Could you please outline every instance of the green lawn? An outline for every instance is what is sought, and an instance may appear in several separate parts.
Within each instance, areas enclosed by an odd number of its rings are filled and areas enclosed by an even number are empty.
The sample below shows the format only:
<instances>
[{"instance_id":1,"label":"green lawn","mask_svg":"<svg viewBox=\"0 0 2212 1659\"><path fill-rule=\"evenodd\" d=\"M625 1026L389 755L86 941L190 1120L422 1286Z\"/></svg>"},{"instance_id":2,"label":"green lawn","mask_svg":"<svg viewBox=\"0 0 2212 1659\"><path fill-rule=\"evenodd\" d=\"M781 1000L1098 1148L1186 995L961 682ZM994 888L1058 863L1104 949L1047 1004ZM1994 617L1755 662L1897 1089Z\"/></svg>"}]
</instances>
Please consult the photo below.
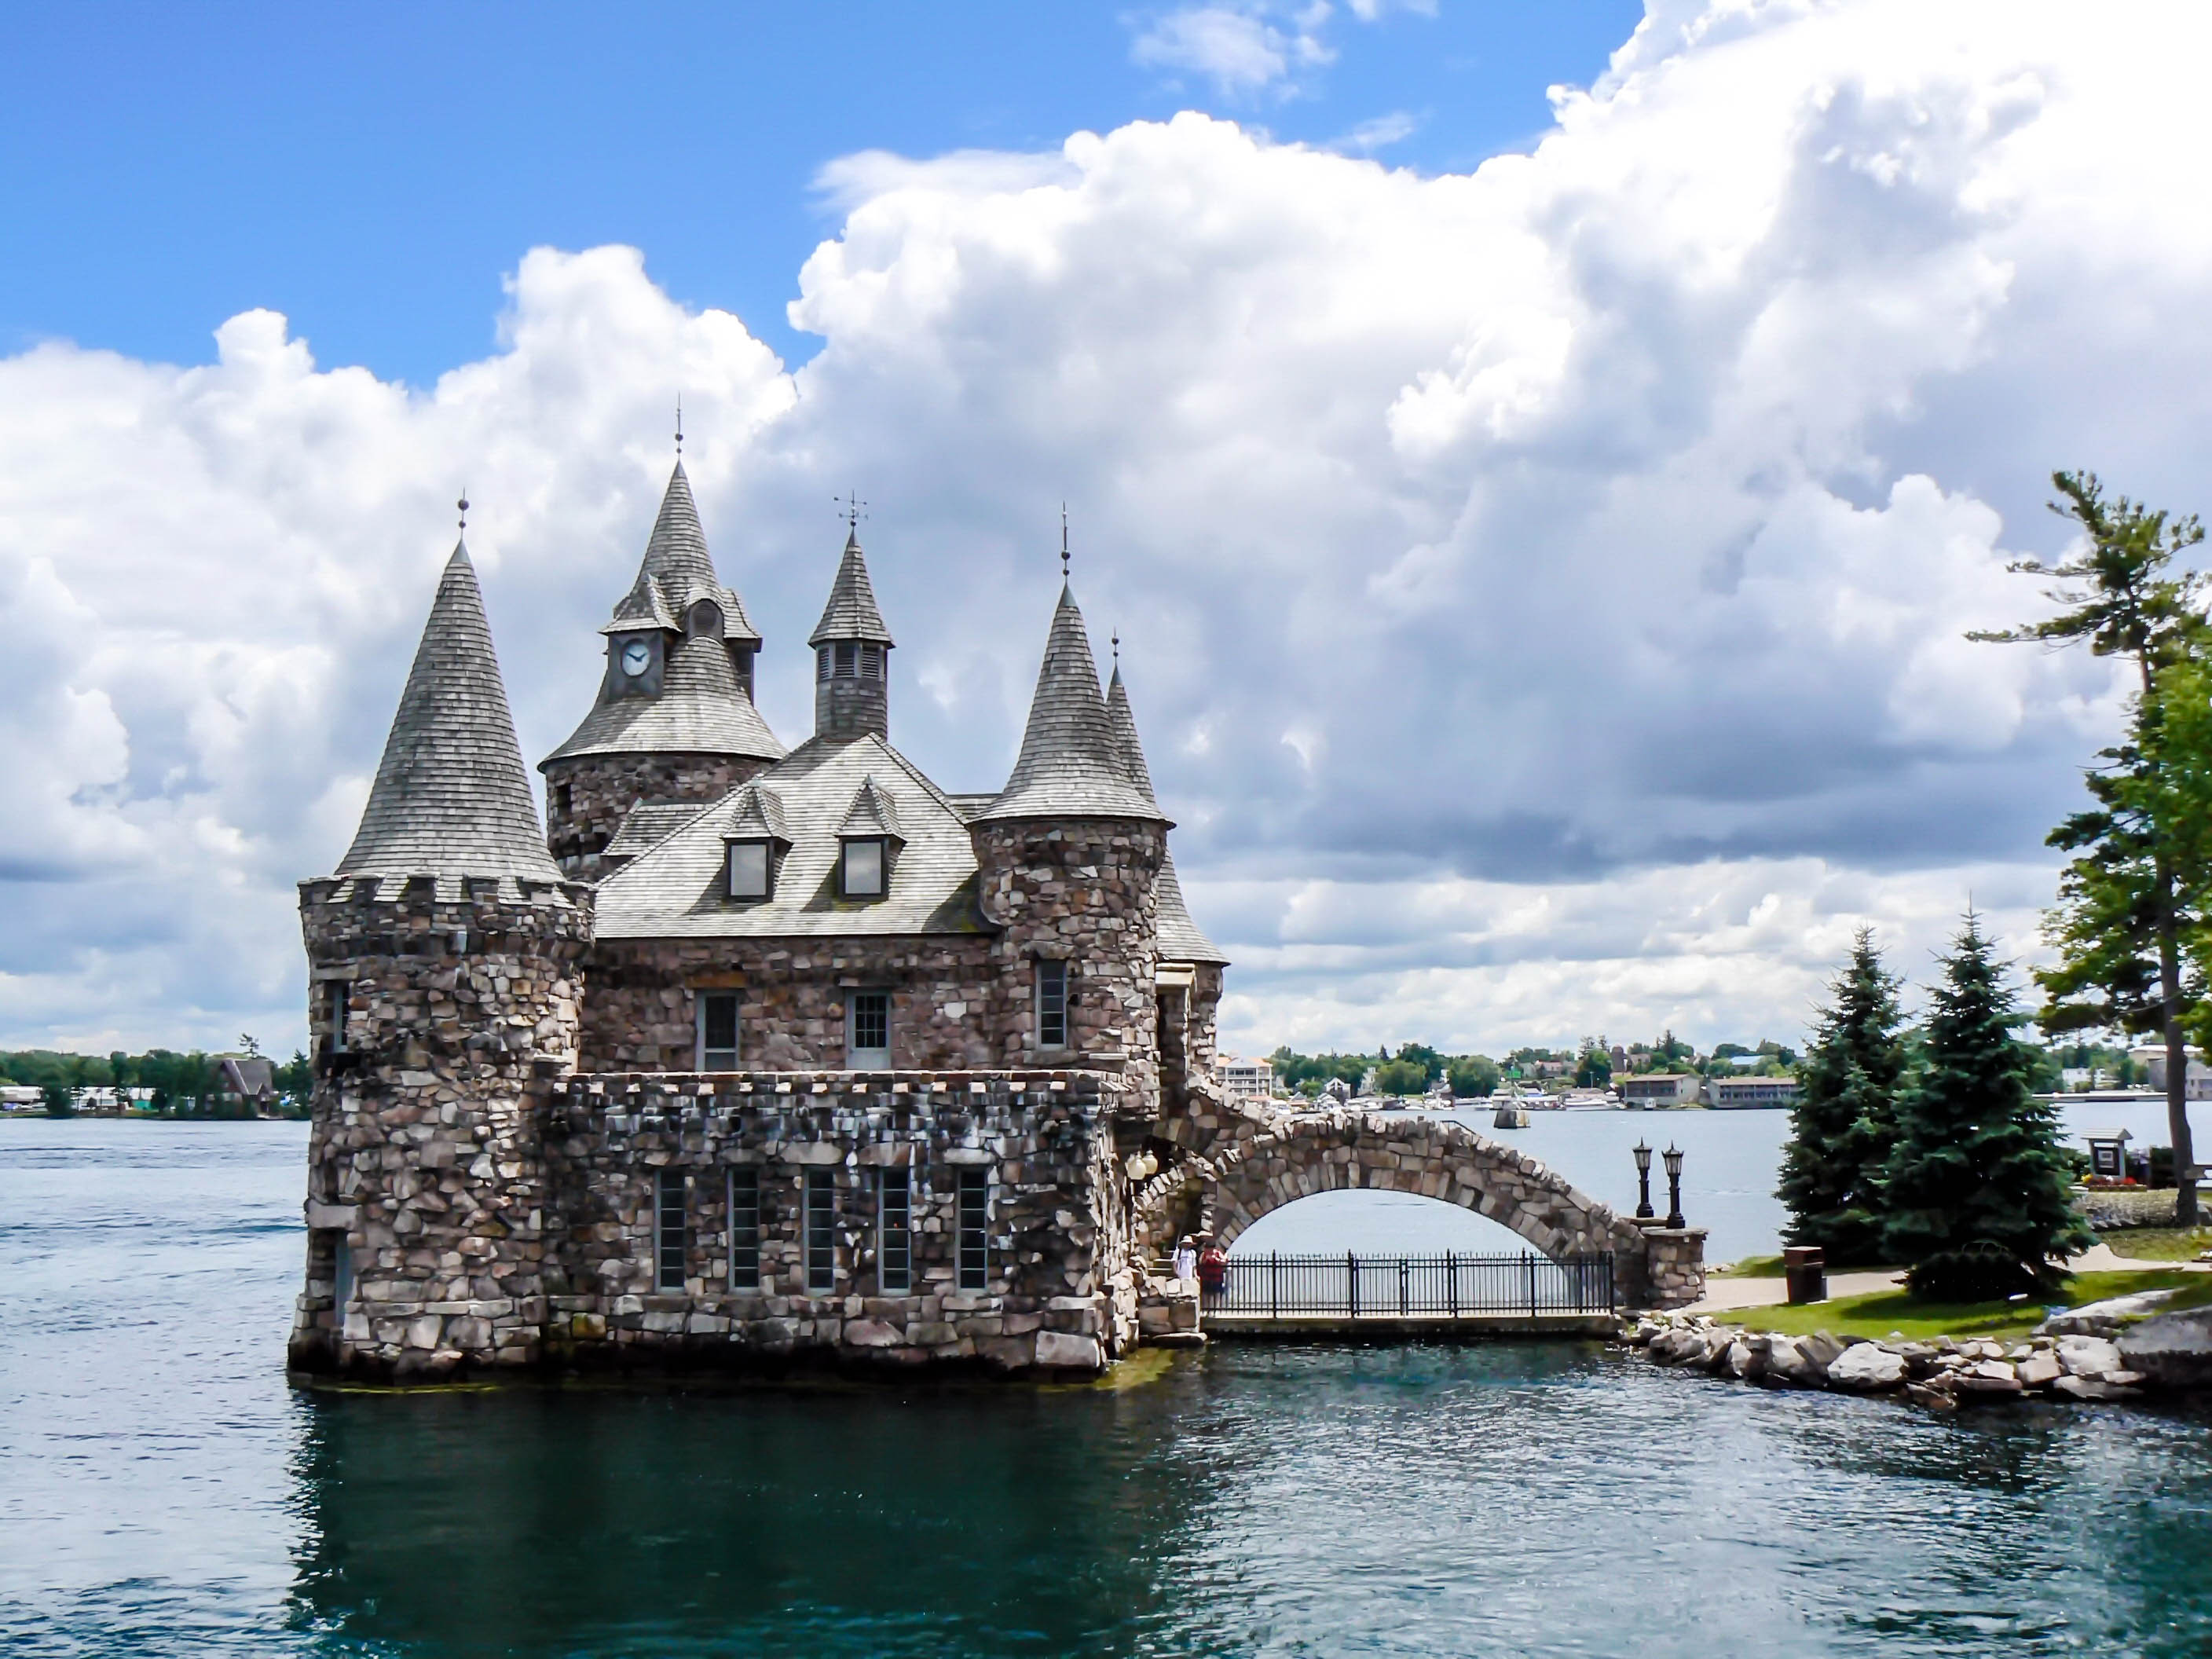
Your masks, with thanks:
<instances>
[{"instance_id":1,"label":"green lawn","mask_svg":"<svg viewBox=\"0 0 2212 1659\"><path fill-rule=\"evenodd\" d=\"M2045 1316L2043 1305L2031 1303L1936 1304L1919 1301L1904 1291L1887 1291L1794 1307L1785 1305L1717 1311L1717 1320L1755 1329L1803 1335L1825 1329L1838 1336L1884 1339L1895 1331L1918 1340L1941 1334L2010 1340L2025 1335ZM2212 1304L2212 1274L2157 1268L2137 1271L2079 1273L2070 1280L2063 1299L2072 1306L2156 1288L2178 1288L2181 1292L2165 1306L2175 1310Z\"/></svg>"},{"instance_id":2,"label":"green lawn","mask_svg":"<svg viewBox=\"0 0 2212 1659\"><path fill-rule=\"evenodd\" d=\"M1784 1276L1782 1257L1778 1255L1747 1256L1710 1272L1707 1277L1717 1279L1778 1279Z\"/></svg>"},{"instance_id":3,"label":"green lawn","mask_svg":"<svg viewBox=\"0 0 2212 1659\"><path fill-rule=\"evenodd\" d=\"M2135 1228L2117 1230L2099 1234L2099 1239L2119 1255L2134 1260L2171 1261L2192 1261L2212 1248L2212 1227L2199 1227L2191 1231L2175 1228Z\"/></svg>"}]
</instances>

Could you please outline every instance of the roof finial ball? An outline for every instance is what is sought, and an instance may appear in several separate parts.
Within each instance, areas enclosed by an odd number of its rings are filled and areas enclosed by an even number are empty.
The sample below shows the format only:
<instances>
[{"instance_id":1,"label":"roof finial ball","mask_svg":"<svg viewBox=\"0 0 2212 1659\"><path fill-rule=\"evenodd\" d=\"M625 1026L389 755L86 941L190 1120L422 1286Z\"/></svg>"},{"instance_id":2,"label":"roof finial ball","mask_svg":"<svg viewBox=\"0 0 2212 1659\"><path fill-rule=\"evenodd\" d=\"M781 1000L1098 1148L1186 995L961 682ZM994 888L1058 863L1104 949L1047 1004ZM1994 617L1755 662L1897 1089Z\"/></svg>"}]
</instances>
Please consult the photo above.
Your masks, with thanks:
<instances>
[{"instance_id":1,"label":"roof finial ball","mask_svg":"<svg viewBox=\"0 0 2212 1659\"><path fill-rule=\"evenodd\" d=\"M1062 533L1062 544L1060 554L1063 568L1063 585L1066 585L1069 579L1069 564L1070 561L1068 518L1066 504L1064 501L1061 506Z\"/></svg>"},{"instance_id":2,"label":"roof finial ball","mask_svg":"<svg viewBox=\"0 0 2212 1659\"><path fill-rule=\"evenodd\" d=\"M858 522L866 515L864 510L867 504L855 491L848 491L847 497L832 497L840 505L840 515L848 523L848 534L856 538Z\"/></svg>"},{"instance_id":3,"label":"roof finial ball","mask_svg":"<svg viewBox=\"0 0 2212 1659\"><path fill-rule=\"evenodd\" d=\"M684 441L680 393L676 401L676 430L674 434L677 455L680 462Z\"/></svg>"},{"instance_id":4,"label":"roof finial ball","mask_svg":"<svg viewBox=\"0 0 2212 1659\"><path fill-rule=\"evenodd\" d=\"M466 525L466 514L470 507L465 488L456 504L459 516L459 528L465 532Z\"/></svg>"}]
</instances>

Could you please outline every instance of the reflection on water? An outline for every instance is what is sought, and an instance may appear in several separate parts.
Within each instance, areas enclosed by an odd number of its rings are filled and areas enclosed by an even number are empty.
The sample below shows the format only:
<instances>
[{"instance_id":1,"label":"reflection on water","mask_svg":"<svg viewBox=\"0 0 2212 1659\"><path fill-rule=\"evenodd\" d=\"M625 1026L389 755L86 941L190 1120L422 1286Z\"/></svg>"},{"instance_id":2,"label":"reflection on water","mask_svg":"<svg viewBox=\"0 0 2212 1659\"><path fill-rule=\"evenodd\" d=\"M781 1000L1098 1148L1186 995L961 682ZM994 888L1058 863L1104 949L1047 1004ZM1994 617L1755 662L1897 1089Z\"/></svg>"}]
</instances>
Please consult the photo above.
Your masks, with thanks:
<instances>
[{"instance_id":1,"label":"reflection on water","mask_svg":"<svg viewBox=\"0 0 2212 1659\"><path fill-rule=\"evenodd\" d=\"M295 1126L0 1127L0 1652L275 1655L1098 1654L1843 1655L2205 1655L2212 1646L2212 1418L2002 1407L1948 1420L1880 1403L1761 1391L1656 1370L1591 1344L1397 1349L1225 1347L1170 1358L1149 1381L1116 1389L524 1389L431 1394L293 1392L276 1372L300 1256Z\"/></svg>"}]
</instances>

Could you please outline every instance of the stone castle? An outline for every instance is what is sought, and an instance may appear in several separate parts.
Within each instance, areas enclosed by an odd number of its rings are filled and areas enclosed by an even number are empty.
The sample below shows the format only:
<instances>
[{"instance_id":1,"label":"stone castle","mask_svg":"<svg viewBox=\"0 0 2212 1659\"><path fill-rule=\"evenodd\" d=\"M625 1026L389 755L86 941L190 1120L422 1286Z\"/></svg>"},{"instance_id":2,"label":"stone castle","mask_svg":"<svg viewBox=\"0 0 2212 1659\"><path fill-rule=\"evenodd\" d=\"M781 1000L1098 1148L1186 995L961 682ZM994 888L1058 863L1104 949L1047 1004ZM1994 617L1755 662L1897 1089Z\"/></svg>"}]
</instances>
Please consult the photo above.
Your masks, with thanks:
<instances>
[{"instance_id":1,"label":"stone castle","mask_svg":"<svg viewBox=\"0 0 2212 1659\"><path fill-rule=\"evenodd\" d=\"M1226 961L1188 913L1119 666L1103 691L1074 595L1062 586L1018 757L996 793L948 793L890 742L890 651L858 533L849 534L813 633L814 733L787 750L752 702L761 635L716 570L679 462L633 583L605 626L605 665L591 711L546 760L543 836L470 559L458 545L444 571L355 840L332 875L301 884L314 1060L307 1273L289 1352L295 1368L405 1379L501 1366L836 1364L1095 1372L1143 1340L1194 1340L1196 1304L1147 1266L1178 1231L1213 1224L1222 1237L1304 1193L1353 1183L1420 1190L1494 1214L1549 1253L1620 1249L1645 1299L1682 1299L1680 1256L1509 1151L1474 1137L1435 1150L1358 1113L1288 1118L1265 1103L1224 1103L1215 1077L1215 1021Z\"/></svg>"}]
</instances>

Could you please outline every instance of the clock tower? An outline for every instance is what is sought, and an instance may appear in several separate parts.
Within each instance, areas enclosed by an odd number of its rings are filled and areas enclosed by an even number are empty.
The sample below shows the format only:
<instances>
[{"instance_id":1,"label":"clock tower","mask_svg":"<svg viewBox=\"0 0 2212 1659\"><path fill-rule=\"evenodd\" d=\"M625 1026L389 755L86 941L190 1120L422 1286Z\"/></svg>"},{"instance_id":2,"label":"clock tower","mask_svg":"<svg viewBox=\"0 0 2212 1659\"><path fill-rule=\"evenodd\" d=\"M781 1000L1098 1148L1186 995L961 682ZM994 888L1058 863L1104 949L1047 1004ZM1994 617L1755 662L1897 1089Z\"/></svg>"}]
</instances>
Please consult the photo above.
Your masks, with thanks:
<instances>
[{"instance_id":1,"label":"clock tower","mask_svg":"<svg viewBox=\"0 0 2212 1659\"><path fill-rule=\"evenodd\" d=\"M679 459L670 482L635 580L600 631L606 641L606 668L594 706L574 733L539 765L546 779L548 847L566 875L592 880L611 871L609 848L635 807L711 801L748 780L786 753L752 703L755 657L761 643L737 592L719 582L684 470Z\"/></svg>"}]
</instances>

